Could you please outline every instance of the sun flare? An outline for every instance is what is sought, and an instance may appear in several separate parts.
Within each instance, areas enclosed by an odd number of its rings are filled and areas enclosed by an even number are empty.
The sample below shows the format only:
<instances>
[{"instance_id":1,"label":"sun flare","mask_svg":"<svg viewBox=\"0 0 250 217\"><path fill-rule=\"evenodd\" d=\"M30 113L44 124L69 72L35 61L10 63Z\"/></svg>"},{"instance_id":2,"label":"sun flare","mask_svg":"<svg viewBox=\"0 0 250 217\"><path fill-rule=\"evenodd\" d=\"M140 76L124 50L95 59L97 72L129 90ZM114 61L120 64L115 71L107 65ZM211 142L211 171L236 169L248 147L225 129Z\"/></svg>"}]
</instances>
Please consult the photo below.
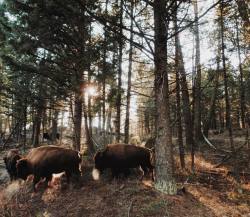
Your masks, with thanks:
<instances>
[{"instance_id":1,"label":"sun flare","mask_svg":"<svg viewBox=\"0 0 250 217\"><path fill-rule=\"evenodd\" d=\"M88 86L85 90L89 97L90 96L97 96L97 91L95 87L93 86Z\"/></svg>"}]
</instances>

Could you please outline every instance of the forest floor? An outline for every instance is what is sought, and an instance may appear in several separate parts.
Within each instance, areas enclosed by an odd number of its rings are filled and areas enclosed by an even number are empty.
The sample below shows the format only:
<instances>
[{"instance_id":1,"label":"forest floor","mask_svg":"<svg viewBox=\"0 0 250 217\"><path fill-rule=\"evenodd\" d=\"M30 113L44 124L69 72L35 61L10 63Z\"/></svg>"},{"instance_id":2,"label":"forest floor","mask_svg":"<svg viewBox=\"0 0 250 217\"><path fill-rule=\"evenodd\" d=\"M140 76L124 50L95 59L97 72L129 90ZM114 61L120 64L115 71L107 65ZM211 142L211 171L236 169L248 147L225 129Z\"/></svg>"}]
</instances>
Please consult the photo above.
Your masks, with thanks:
<instances>
[{"instance_id":1,"label":"forest floor","mask_svg":"<svg viewBox=\"0 0 250 217\"><path fill-rule=\"evenodd\" d=\"M94 181L91 176L92 165L88 162L84 162L84 170L81 182L81 187L68 186L66 189L62 188L62 182L55 180L52 187L45 189L40 186L37 193L32 193L31 181L8 183L6 179L0 183L0 216L9 217L63 217L67 216L78 217L185 217L250 217L250 185L249 150L246 145L238 150L238 158L230 158L218 168L216 167L221 161L225 155L230 156L230 152L226 141L222 135L212 137L211 142L218 148L214 150L203 145L198 152L195 159L196 173L194 174L187 170L181 170L176 155L176 165L177 169L176 178L179 188L185 187L185 192L175 196L168 196L157 191L153 188L153 184L148 178L141 182L136 174L132 175L129 179L109 180L109 177L105 177L98 181ZM244 138L235 138L236 150L244 144ZM239 181L237 183L232 171L236 171L236 168L239 173ZM190 169L190 157L186 155L186 167ZM235 169L236 161L239 163ZM0 160L0 170L2 164Z\"/></svg>"}]
</instances>

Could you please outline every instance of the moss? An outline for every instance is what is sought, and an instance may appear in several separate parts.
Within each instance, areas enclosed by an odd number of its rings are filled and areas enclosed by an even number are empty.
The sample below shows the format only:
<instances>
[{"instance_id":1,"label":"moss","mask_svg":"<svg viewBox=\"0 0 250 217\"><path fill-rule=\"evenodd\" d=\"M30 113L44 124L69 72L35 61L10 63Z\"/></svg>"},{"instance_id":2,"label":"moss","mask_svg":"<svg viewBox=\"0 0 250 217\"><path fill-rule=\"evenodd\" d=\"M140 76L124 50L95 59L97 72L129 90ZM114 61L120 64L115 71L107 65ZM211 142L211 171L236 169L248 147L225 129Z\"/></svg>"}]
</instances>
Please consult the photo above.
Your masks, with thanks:
<instances>
[{"instance_id":1,"label":"moss","mask_svg":"<svg viewBox=\"0 0 250 217\"><path fill-rule=\"evenodd\" d=\"M159 191L163 193L165 193L171 195L176 195L177 193L177 186L175 182L176 181L157 181L155 184L155 188Z\"/></svg>"}]
</instances>

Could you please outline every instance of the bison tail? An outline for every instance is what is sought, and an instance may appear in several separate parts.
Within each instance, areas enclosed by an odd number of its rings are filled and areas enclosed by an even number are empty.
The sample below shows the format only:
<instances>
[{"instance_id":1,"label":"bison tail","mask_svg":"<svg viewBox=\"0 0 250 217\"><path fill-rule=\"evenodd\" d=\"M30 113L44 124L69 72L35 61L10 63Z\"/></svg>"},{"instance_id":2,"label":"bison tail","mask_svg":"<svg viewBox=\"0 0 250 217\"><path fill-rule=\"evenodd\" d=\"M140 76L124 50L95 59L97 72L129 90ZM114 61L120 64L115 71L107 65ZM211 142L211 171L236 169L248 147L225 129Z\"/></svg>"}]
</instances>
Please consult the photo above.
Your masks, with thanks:
<instances>
[{"instance_id":1,"label":"bison tail","mask_svg":"<svg viewBox=\"0 0 250 217\"><path fill-rule=\"evenodd\" d=\"M100 178L100 171L98 169L94 168L93 168L92 172L92 176L94 180L99 180Z\"/></svg>"},{"instance_id":2,"label":"bison tail","mask_svg":"<svg viewBox=\"0 0 250 217\"><path fill-rule=\"evenodd\" d=\"M83 166L82 162L83 158L83 154L82 153L78 151L78 159L79 169L82 174L83 170Z\"/></svg>"},{"instance_id":3,"label":"bison tail","mask_svg":"<svg viewBox=\"0 0 250 217\"><path fill-rule=\"evenodd\" d=\"M78 153L79 163L81 163L83 158L83 152L82 154L79 150Z\"/></svg>"}]
</instances>

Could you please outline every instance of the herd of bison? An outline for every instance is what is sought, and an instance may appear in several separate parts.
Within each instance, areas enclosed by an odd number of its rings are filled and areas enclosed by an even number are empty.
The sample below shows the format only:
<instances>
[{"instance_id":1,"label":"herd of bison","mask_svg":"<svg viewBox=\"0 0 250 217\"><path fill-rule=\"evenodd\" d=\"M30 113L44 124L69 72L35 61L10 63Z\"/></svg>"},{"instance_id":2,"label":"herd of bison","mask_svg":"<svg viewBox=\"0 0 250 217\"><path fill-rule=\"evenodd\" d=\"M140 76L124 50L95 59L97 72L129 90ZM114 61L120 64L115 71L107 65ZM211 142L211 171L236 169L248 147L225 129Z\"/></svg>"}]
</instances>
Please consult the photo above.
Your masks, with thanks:
<instances>
[{"instance_id":1,"label":"herd of bison","mask_svg":"<svg viewBox=\"0 0 250 217\"><path fill-rule=\"evenodd\" d=\"M68 184L73 179L78 181L82 173L81 169L82 157L80 153L74 150L55 146L42 146L40 147L31 149L29 153L25 156L20 155L17 149L11 149L4 157L4 161L6 168L11 180L21 179L26 180L29 175L33 175L33 190L36 191L36 186L43 178L47 186L51 180L53 174L64 172ZM154 178L152 160L152 151L149 149L132 145L120 144L115 144L113 145L109 145L103 150L96 153L94 157L94 161L95 165L92 171L96 171L98 174L102 174L105 169L110 169L112 174L112 178L118 178L121 174L125 177L129 176L131 168L141 167L143 174L141 180L145 174L150 174L153 180Z\"/></svg>"}]
</instances>

